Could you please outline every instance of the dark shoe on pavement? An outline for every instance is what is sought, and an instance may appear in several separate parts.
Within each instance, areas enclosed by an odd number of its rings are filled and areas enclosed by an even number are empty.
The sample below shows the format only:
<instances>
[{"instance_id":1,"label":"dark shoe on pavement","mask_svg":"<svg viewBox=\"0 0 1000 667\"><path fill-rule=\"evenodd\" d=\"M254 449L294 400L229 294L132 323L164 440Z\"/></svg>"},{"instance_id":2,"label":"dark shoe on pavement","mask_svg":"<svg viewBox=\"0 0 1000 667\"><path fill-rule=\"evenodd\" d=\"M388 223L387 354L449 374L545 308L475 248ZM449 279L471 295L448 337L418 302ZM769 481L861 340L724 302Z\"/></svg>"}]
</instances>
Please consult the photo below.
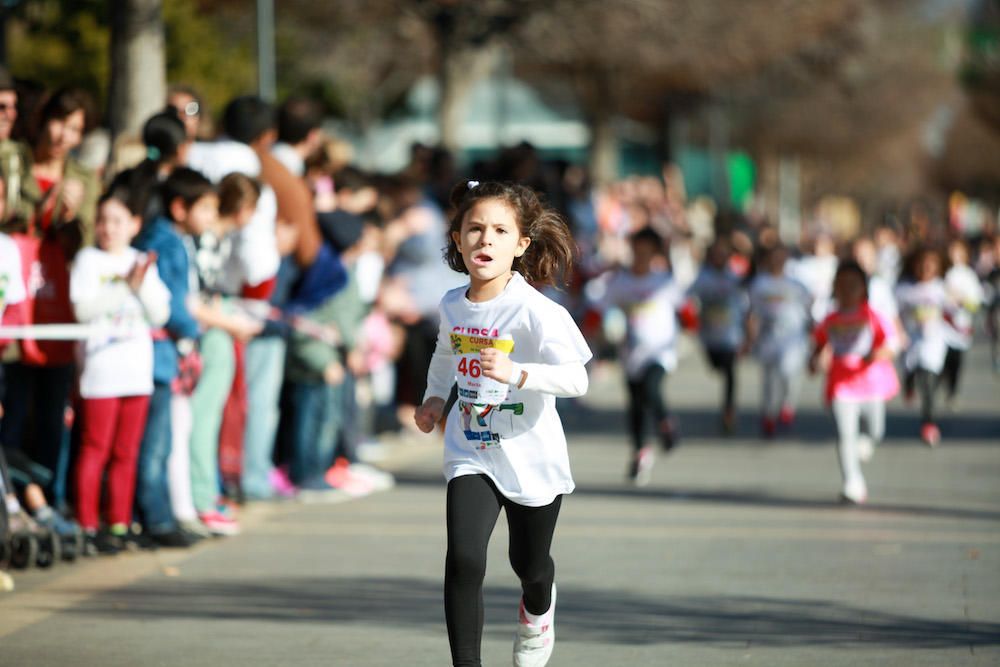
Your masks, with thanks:
<instances>
[{"instance_id":1,"label":"dark shoe on pavement","mask_svg":"<svg viewBox=\"0 0 1000 667\"><path fill-rule=\"evenodd\" d=\"M195 537L179 528L176 529L165 533L150 534L150 538L157 546L167 548L189 548L202 538Z\"/></svg>"}]
</instances>

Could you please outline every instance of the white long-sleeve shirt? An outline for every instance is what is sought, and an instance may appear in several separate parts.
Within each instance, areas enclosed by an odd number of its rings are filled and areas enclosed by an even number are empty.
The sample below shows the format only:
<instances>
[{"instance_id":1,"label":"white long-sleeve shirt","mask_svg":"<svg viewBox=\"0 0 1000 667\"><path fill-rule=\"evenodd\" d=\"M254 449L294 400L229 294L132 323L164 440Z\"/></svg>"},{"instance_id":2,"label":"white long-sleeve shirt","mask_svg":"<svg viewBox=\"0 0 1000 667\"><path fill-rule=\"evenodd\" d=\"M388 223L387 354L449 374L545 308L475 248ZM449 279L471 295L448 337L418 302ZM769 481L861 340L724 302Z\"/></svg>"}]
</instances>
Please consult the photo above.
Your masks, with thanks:
<instances>
[{"instance_id":1,"label":"white long-sleeve shirt","mask_svg":"<svg viewBox=\"0 0 1000 667\"><path fill-rule=\"evenodd\" d=\"M138 292L133 292L124 280L141 253L129 247L120 254L111 254L93 247L80 250L74 261L70 277L70 297L77 320L94 326L94 331L81 345L82 366L80 393L83 398L101 398L150 394L153 389L153 347L151 329L163 326L170 315L170 296L153 263L148 269Z\"/></svg>"},{"instance_id":2,"label":"white long-sleeve shirt","mask_svg":"<svg viewBox=\"0 0 1000 667\"><path fill-rule=\"evenodd\" d=\"M459 399L446 419L444 472L447 480L466 474L486 474L506 497L524 506L543 506L574 489L566 441L555 403L556 396L579 396L586 392L588 384L584 365L592 355L577 326L566 310L527 284L516 272L502 293L487 302L470 302L466 297L467 285L449 291L441 301L439 338L429 373L426 397L447 397L453 384L458 384ZM507 352L514 365L508 386L497 388L484 381L479 360L479 351L490 346ZM478 400L487 391L505 398L489 403ZM524 384L518 388L523 370Z\"/></svg>"}]
</instances>

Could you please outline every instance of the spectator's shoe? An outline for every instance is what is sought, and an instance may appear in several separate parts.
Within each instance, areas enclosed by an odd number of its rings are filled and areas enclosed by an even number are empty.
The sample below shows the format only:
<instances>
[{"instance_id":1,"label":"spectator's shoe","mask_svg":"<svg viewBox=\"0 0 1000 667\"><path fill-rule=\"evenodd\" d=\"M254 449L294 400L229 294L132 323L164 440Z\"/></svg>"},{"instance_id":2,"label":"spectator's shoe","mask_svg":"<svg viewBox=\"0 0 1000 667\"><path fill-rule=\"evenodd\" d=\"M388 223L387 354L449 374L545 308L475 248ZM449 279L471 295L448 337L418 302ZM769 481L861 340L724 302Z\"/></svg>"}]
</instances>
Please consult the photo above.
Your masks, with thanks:
<instances>
[{"instance_id":1,"label":"spectator's shoe","mask_svg":"<svg viewBox=\"0 0 1000 667\"><path fill-rule=\"evenodd\" d=\"M240 527L238 521L224 514L218 510L214 509L206 512L200 512L198 516L201 522L213 535L220 536L234 536L240 534Z\"/></svg>"},{"instance_id":2,"label":"spectator's shoe","mask_svg":"<svg viewBox=\"0 0 1000 667\"><path fill-rule=\"evenodd\" d=\"M395 479L393 475L374 466L364 463L357 462L349 464L349 470L352 476L370 482L374 491L382 491L390 489L395 486Z\"/></svg>"},{"instance_id":3,"label":"spectator's shoe","mask_svg":"<svg viewBox=\"0 0 1000 667\"><path fill-rule=\"evenodd\" d=\"M324 479L329 486L342 491L352 498L358 498L371 494L375 489L374 483L370 480L356 474L352 471L352 467L346 459L340 458L325 472Z\"/></svg>"},{"instance_id":4,"label":"spectator's shoe","mask_svg":"<svg viewBox=\"0 0 1000 667\"><path fill-rule=\"evenodd\" d=\"M761 423L761 432L763 437L770 439L774 437L776 433L776 420L772 417L763 417Z\"/></svg>"},{"instance_id":5,"label":"spectator's shoe","mask_svg":"<svg viewBox=\"0 0 1000 667\"><path fill-rule=\"evenodd\" d=\"M199 520L178 521L180 528L186 533L201 539L208 538L213 536L212 532Z\"/></svg>"},{"instance_id":6,"label":"spectator's shoe","mask_svg":"<svg viewBox=\"0 0 1000 667\"><path fill-rule=\"evenodd\" d=\"M779 414L778 420L782 427L787 427L793 423L795 416L795 410L789 405L783 405Z\"/></svg>"},{"instance_id":7,"label":"spectator's shoe","mask_svg":"<svg viewBox=\"0 0 1000 667\"><path fill-rule=\"evenodd\" d=\"M861 505L867 502L868 494L866 485L863 479L845 483L840 495L841 502L853 505Z\"/></svg>"},{"instance_id":8,"label":"spectator's shoe","mask_svg":"<svg viewBox=\"0 0 1000 667\"><path fill-rule=\"evenodd\" d=\"M292 482L285 467L281 466L272 469L269 473L269 480L275 496L287 499L294 498L297 493L297 488Z\"/></svg>"},{"instance_id":9,"label":"spectator's shoe","mask_svg":"<svg viewBox=\"0 0 1000 667\"><path fill-rule=\"evenodd\" d=\"M125 548L130 551L151 551L158 549L158 543L142 530L140 525L133 523L129 528L126 534L122 537Z\"/></svg>"},{"instance_id":10,"label":"spectator's shoe","mask_svg":"<svg viewBox=\"0 0 1000 667\"><path fill-rule=\"evenodd\" d=\"M169 548L189 548L202 539L201 537L187 532L180 528L177 528L169 532L152 534L149 538L160 547Z\"/></svg>"},{"instance_id":11,"label":"spectator's shoe","mask_svg":"<svg viewBox=\"0 0 1000 667\"><path fill-rule=\"evenodd\" d=\"M84 531L84 549L86 555L116 555L125 549L122 537L113 534L106 530L92 531Z\"/></svg>"},{"instance_id":12,"label":"spectator's shoe","mask_svg":"<svg viewBox=\"0 0 1000 667\"><path fill-rule=\"evenodd\" d=\"M628 477L632 484L638 487L642 487L648 485L651 479L652 470L655 462L655 454L652 446L645 446L638 451L631 462L628 473Z\"/></svg>"},{"instance_id":13,"label":"spectator's shoe","mask_svg":"<svg viewBox=\"0 0 1000 667\"><path fill-rule=\"evenodd\" d=\"M537 619L535 625L529 622L522 598L519 610L519 620L513 648L513 667L543 667L548 663L554 648L554 612L556 604L556 587L553 583L550 609Z\"/></svg>"},{"instance_id":14,"label":"spectator's shoe","mask_svg":"<svg viewBox=\"0 0 1000 667\"><path fill-rule=\"evenodd\" d=\"M871 460L874 454L874 442L872 438L866 434L862 434L858 436L857 446L858 456L861 462L867 462Z\"/></svg>"},{"instance_id":15,"label":"spectator's shoe","mask_svg":"<svg viewBox=\"0 0 1000 667\"><path fill-rule=\"evenodd\" d=\"M663 450L669 452L675 447L679 438L678 430L675 419L668 417L662 420L659 425L659 433Z\"/></svg>"},{"instance_id":16,"label":"spectator's shoe","mask_svg":"<svg viewBox=\"0 0 1000 667\"><path fill-rule=\"evenodd\" d=\"M941 438L940 430L934 423L928 422L922 425L920 435L922 441L927 445L933 448L939 445Z\"/></svg>"},{"instance_id":17,"label":"spectator's shoe","mask_svg":"<svg viewBox=\"0 0 1000 667\"><path fill-rule=\"evenodd\" d=\"M305 482L299 487L299 491L296 500L303 503L310 504L330 504L342 502L349 500L353 497L341 489L332 486L326 482L322 477L314 480Z\"/></svg>"}]
</instances>

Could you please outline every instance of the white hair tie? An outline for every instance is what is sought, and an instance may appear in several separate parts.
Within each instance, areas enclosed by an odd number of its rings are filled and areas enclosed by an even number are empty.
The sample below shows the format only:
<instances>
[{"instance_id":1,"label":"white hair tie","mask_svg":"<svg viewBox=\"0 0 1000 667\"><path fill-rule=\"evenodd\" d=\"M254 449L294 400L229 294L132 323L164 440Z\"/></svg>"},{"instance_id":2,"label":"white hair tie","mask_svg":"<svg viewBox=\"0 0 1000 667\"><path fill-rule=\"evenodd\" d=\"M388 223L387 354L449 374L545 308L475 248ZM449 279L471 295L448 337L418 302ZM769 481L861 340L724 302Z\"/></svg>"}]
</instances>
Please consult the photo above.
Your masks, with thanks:
<instances>
[{"instance_id":1,"label":"white hair tie","mask_svg":"<svg viewBox=\"0 0 1000 667\"><path fill-rule=\"evenodd\" d=\"M470 190L475 188L480 185L480 182L475 180L469 180L467 183L467 188Z\"/></svg>"}]
</instances>

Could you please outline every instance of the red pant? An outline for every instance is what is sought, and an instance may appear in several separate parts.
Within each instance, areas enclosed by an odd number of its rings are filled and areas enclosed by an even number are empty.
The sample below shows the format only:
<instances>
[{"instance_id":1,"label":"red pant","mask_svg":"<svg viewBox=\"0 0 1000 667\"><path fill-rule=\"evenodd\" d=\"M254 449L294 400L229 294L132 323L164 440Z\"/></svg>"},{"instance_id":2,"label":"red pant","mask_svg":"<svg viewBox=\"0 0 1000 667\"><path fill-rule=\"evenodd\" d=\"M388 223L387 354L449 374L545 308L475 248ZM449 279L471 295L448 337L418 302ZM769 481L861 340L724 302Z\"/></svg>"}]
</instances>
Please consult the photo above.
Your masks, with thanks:
<instances>
[{"instance_id":1,"label":"red pant","mask_svg":"<svg viewBox=\"0 0 1000 667\"><path fill-rule=\"evenodd\" d=\"M97 529L99 522L102 479L107 466L107 524L128 524L131 520L140 443L145 428L150 396L128 396L111 398L83 399L81 448L78 456L76 475L77 505L77 520L85 530Z\"/></svg>"}]
</instances>

